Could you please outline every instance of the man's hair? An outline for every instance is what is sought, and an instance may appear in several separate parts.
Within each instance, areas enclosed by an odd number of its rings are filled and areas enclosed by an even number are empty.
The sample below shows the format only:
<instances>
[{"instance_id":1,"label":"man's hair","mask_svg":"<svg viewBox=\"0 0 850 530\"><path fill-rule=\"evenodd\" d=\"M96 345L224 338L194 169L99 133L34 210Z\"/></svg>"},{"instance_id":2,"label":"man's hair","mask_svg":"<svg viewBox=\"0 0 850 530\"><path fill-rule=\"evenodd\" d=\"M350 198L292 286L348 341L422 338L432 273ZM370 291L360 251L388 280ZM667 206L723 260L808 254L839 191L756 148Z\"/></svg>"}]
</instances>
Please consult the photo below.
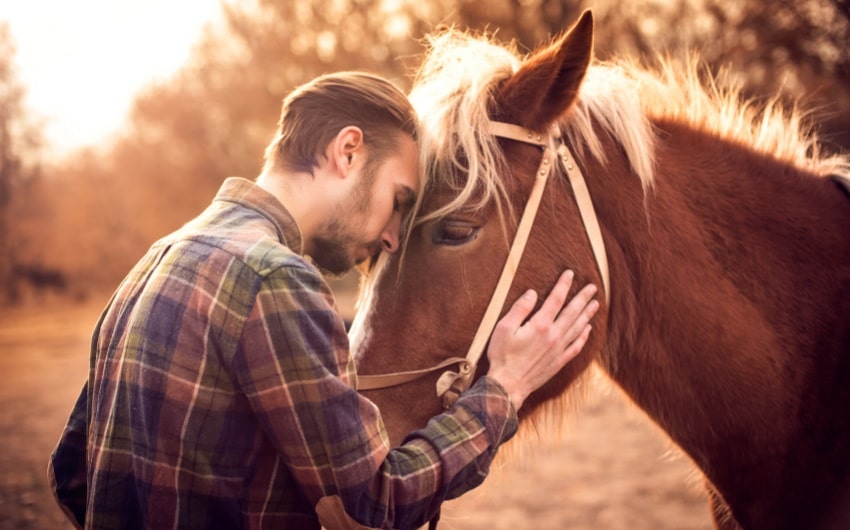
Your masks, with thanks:
<instances>
[{"instance_id":1,"label":"man's hair","mask_svg":"<svg viewBox=\"0 0 850 530\"><path fill-rule=\"evenodd\" d=\"M400 133L404 133L416 140L418 136L416 114L405 95L392 83L378 76L362 72L340 72L321 76L295 89L284 99L276 136L265 150L265 169L284 168L291 170L312 172L313 168L318 166L327 146L344 127L353 125L362 129L370 163L374 163L382 159L399 144Z\"/></svg>"}]
</instances>

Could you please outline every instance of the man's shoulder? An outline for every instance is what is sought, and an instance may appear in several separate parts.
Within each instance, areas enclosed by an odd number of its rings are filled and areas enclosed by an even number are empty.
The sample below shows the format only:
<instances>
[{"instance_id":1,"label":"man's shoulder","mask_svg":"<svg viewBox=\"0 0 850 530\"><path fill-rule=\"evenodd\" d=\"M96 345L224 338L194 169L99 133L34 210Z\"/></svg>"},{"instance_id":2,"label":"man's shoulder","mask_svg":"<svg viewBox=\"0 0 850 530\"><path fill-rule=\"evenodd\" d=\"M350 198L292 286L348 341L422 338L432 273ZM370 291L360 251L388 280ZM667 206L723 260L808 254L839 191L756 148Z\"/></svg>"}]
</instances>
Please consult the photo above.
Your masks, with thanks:
<instances>
[{"instance_id":1,"label":"man's shoulder","mask_svg":"<svg viewBox=\"0 0 850 530\"><path fill-rule=\"evenodd\" d=\"M274 225L263 216L237 207L241 211L239 216L233 214L204 216L188 224L168 237L166 243L179 245L196 254L199 260L209 259L218 260L235 261L262 276L282 267L300 269L306 272L315 270L309 261L287 245Z\"/></svg>"},{"instance_id":2,"label":"man's shoulder","mask_svg":"<svg viewBox=\"0 0 850 530\"><path fill-rule=\"evenodd\" d=\"M243 234L238 237L227 238L221 241L221 249L240 259L259 272L267 269L282 266L297 266L306 260L276 238L266 233Z\"/></svg>"},{"instance_id":3,"label":"man's shoulder","mask_svg":"<svg viewBox=\"0 0 850 530\"><path fill-rule=\"evenodd\" d=\"M246 268L261 277L265 277L277 270L284 269L293 269L298 274L319 275L317 271L308 260L274 238L260 234L255 237L246 237L247 234L242 234L238 237L224 237L214 234L194 234L176 241L178 245L185 245L189 248L196 247L198 253L202 255L201 259L228 263L228 268Z\"/></svg>"}]
</instances>

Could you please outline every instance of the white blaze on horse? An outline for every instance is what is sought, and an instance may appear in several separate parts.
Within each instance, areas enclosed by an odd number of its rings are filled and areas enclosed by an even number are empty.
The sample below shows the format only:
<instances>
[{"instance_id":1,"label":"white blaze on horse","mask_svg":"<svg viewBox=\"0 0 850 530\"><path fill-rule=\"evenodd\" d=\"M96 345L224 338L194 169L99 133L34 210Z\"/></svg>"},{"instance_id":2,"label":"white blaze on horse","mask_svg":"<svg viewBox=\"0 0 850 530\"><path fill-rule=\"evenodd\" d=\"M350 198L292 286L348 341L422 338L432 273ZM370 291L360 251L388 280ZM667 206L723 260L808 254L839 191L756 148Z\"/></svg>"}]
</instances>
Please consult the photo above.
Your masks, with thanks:
<instances>
[{"instance_id":1,"label":"white blaze on horse","mask_svg":"<svg viewBox=\"0 0 850 530\"><path fill-rule=\"evenodd\" d=\"M485 38L449 31L434 35L410 98L422 117L424 165L428 181L403 253L383 258L364 287L352 337L361 376L423 369L408 382L364 392L380 406L393 442L441 410L433 388L444 370L428 369L468 350L499 279L528 199L542 170L549 175L507 295L508 303L529 287L547 293L565 267L577 271L576 287L592 281L606 292L585 352L525 403L520 419L563 412L570 385L595 361L690 457L704 473L716 524L724 529L850 529L850 197L839 181L850 176L850 158L824 154L813 131L803 125L803 116L772 103L756 107L717 79L702 80L696 61L680 66L664 61L653 70L630 62L599 63L592 59L592 18L587 12L569 32L525 58ZM585 184L592 202L589 215L578 193ZM486 369L486 358L467 364L480 374Z\"/></svg>"}]
</instances>

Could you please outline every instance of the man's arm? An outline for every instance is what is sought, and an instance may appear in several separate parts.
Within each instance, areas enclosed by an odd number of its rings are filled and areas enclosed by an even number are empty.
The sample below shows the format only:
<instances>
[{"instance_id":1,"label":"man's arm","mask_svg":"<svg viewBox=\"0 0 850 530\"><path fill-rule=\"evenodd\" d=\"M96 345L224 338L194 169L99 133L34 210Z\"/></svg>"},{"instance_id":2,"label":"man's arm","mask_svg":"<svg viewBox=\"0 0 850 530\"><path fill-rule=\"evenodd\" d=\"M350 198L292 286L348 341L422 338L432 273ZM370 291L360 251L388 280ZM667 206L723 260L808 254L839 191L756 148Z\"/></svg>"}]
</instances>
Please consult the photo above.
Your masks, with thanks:
<instances>
[{"instance_id":1,"label":"man's arm","mask_svg":"<svg viewBox=\"0 0 850 530\"><path fill-rule=\"evenodd\" d=\"M342 319L329 307L329 295L317 282L313 271L291 267L276 271L267 278L243 332L241 350L251 357L239 363L249 369L236 377L242 379L242 387L254 389L247 398L304 491L313 504L325 497L340 497L347 513L365 525L383 527L416 527L426 523L446 498L454 497L482 483L499 445L512 436L516 429L516 412L505 389L492 377L483 377L458 400L455 408L432 419L425 428L409 435L402 446L390 450L378 409L350 386L354 368ZM529 314L534 305L533 301L512 312ZM513 342L525 349L527 338Z\"/></svg>"}]
</instances>

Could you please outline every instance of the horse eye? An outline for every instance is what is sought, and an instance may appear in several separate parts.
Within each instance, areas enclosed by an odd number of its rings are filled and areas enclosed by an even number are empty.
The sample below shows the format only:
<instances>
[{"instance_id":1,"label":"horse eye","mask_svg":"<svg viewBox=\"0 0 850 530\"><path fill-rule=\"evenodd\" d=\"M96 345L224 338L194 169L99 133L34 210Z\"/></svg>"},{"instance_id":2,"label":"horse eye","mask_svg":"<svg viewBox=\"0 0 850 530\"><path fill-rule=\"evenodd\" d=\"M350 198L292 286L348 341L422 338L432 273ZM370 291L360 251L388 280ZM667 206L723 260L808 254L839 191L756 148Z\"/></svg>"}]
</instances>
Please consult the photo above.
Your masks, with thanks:
<instances>
[{"instance_id":1,"label":"horse eye","mask_svg":"<svg viewBox=\"0 0 850 530\"><path fill-rule=\"evenodd\" d=\"M455 246L464 244L476 239L479 227L463 222L451 221L447 221L436 224L432 236L432 240L435 245Z\"/></svg>"}]
</instances>

